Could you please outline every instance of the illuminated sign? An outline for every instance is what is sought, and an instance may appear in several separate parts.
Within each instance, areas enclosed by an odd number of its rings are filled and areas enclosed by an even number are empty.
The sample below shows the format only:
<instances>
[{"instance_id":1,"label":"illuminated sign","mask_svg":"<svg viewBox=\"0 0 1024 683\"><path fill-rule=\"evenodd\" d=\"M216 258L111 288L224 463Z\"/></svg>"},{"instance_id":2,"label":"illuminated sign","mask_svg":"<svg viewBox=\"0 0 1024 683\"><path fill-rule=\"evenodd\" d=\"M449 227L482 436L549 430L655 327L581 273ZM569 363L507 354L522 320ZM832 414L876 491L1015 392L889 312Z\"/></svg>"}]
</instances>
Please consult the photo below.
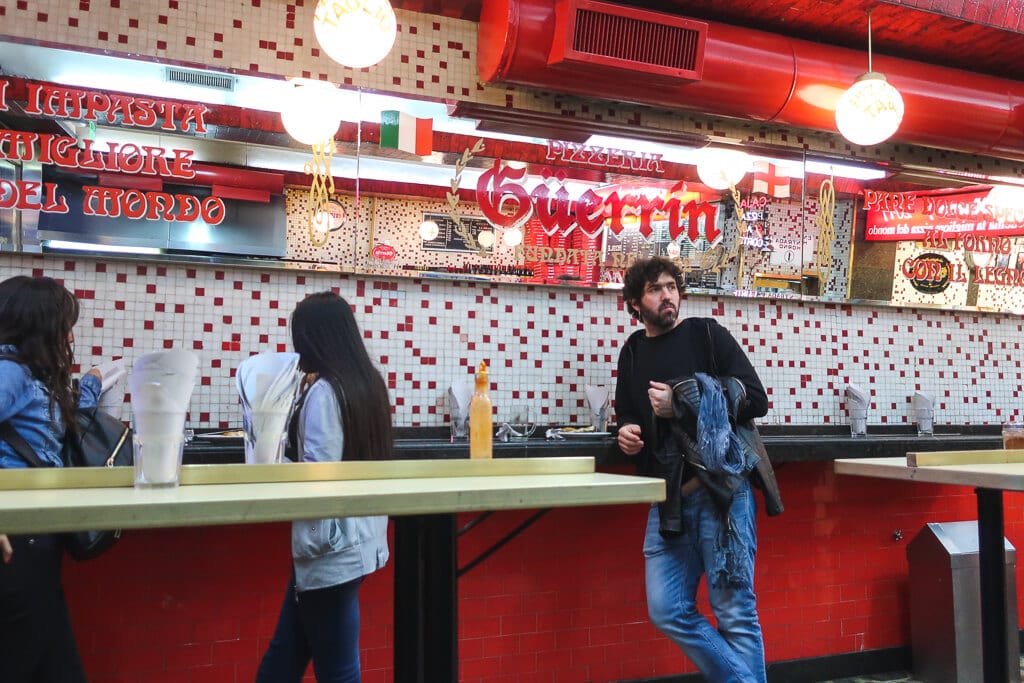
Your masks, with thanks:
<instances>
[{"instance_id":1,"label":"illuminated sign","mask_svg":"<svg viewBox=\"0 0 1024 683\"><path fill-rule=\"evenodd\" d=\"M873 241L923 240L929 234L939 233L946 237L987 236L1007 236L1024 235L1024 205L1003 204L992 198L993 189L952 192L940 191L934 192L898 193L864 190L864 208L866 212L865 240Z\"/></svg>"},{"instance_id":2,"label":"illuminated sign","mask_svg":"<svg viewBox=\"0 0 1024 683\"><path fill-rule=\"evenodd\" d=\"M89 139L80 140L70 136L0 129L0 159L18 162L31 162L95 172L150 176L175 180L189 180L195 177L192 150L110 142L99 148ZM205 132L205 106L122 95L112 95L47 84L27 83L26 113L66 119L89 121L105 120L123 125L170 130ZM148 190L84 185L83 215L180 222L187 223L200 220L209 225L218 225L225 219L226 208L222 199L212 196L201 199L191 195ZM46 213L69 213L69 208L56 183L0 179L0 209L37 210ZM8 110L9 81L0 81L0 111Z\"/></svg>"},{"instance_id":3,"label":"illuminated sign","mask_svg":"<svg viewBox=\"0 0 1024 683\"><path fill-rule=\"evenodd\" d=\"M526 175L526 168L514 169L495 160L493 166L479 176L476 192L478 203L486 219L499 230L519 227L535 216L543 231L549 236L557 234L568 235L577 229L589 237L598 237L606 227L617 236L624 230L624 216L639 216L638 231L646 239L654 233L653 222L656 218L667 221L669 238L673 240L684 234L694 243L703 236L712 245L723 237L715 222L717 207L709 202L684 201L685 182L679 181L663 196L651 197L644 194L615 191L603 197L590 188L574 199L564 185L566 177L561 171L554 173L547 169L542 173L543 182L530 191L521 183Z\"/></svg>"}]
</instances>

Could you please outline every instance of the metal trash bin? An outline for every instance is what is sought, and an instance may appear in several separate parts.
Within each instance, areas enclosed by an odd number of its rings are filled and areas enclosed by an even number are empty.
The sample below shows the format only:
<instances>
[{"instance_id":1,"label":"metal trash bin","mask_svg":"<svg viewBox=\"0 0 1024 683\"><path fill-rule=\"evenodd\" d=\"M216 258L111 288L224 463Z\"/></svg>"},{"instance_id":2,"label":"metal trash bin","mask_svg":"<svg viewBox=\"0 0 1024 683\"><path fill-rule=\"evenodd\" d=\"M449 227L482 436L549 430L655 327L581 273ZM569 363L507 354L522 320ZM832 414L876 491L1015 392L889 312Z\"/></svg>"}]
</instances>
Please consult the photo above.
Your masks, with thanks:
<instances>
[{"instance_id":1,"label":"metal trash bin","mask_svg":"<svg viewBox=\"0 0 1024 683\"><path fill-rule=\"evenodd\" d=\"M906 547L909 565L911 642L914 677L925 683L972 683L980 680L982 669L982 655L980 597L980 577L977 521L928 523ZM1015 576L1015 549L1004 537L1006 587L1007 641L1009 645L1010 683L1020 683L1017 598Z\"/></svg>"}]
</instances>

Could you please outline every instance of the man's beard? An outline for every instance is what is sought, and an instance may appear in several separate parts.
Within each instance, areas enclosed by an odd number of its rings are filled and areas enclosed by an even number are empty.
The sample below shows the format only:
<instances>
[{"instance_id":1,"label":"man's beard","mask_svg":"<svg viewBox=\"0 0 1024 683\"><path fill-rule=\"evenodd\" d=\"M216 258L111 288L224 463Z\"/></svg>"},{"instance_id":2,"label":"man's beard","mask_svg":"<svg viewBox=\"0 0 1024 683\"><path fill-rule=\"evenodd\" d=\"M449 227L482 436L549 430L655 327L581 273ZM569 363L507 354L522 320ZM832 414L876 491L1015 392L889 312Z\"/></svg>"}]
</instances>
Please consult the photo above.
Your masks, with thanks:
<instances>
[{"instance_id":1,"label":"man's beard","mask_svg":"<svg viewBox=\"0 0 1024 683\"><path fill-rule=\"evenodd\" d=\"M658 310L649 309L641 306L639 309L642 321L649 326L662 331L666 331L672 328L676 321L678 316L678 308L670 303L666 302L661 305Z\"/></svg>"}]
</instances>

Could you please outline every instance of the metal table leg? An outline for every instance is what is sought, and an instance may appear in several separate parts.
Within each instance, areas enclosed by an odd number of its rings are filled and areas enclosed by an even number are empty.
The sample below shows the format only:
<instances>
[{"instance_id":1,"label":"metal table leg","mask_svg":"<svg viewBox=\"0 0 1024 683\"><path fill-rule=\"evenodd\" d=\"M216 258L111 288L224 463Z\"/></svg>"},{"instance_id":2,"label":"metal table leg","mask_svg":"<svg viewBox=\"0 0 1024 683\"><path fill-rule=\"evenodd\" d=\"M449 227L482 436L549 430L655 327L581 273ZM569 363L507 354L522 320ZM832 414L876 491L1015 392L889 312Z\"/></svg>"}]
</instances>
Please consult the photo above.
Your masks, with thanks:
<instances>
[{"instance_id":1,"label":"metal table leg","mask_svg":"<svg viewBox=\"0 0 1024 683\"><path fill-rule=\"evenodd\" d=\"M1009 679L1007 629L1003 503L1002 490L977 488L980 580L983 679L985 683L1005 683Z\"/></svg>"},{"instance_id":2,"label":"metal table leg","mask_svg":"<svg viewBox=\"0 0 1024 683\"><path fill-rule=\"evenodd\" d=\"M400 517L395 517L394 596L394 646L393 662L395 683L458 683L458 651L456 519L454 513Z\"/></svg>"}]
</instances>

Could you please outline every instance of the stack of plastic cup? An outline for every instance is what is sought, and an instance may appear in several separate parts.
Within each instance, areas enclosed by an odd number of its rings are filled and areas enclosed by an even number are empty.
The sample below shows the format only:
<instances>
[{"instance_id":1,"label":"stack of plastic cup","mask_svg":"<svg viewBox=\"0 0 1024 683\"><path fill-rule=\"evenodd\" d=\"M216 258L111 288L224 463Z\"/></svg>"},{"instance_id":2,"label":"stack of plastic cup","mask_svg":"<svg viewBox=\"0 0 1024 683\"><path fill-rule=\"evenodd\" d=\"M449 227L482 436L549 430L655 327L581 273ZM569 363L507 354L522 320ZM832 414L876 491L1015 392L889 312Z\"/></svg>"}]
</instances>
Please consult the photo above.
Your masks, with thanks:
<instances>
[{"instance_id":1,"label":"stack of plastic cup","mask_svg":"<svg viewBox=\"0 0 1024 683\"><path fill-rule=\"evenodd\" d=\"M190 351L167 351L148 354L138 359L133 367L129 382L134 433L133 438L135 477L135 486L140 488L175 486L179 484L184 440L183 435L186 416L198 373L198 357Z\"/></svg>"},{"instance_id":2,"label":"stack of plastic cup","mask_svg":"<svg viewBox=\"0 0 1024 683\"><path fill-rule=\"evenodd\" d=\"M245 458L247 464L268 464L282 461L286 443L288 423L303 374L298 369L298 355L294 353L282 353L268 352L253 356L242 361L236 374L236 384L239 392L243 415L243 430L245 437Z\"/></svg>"}]
</instances>

